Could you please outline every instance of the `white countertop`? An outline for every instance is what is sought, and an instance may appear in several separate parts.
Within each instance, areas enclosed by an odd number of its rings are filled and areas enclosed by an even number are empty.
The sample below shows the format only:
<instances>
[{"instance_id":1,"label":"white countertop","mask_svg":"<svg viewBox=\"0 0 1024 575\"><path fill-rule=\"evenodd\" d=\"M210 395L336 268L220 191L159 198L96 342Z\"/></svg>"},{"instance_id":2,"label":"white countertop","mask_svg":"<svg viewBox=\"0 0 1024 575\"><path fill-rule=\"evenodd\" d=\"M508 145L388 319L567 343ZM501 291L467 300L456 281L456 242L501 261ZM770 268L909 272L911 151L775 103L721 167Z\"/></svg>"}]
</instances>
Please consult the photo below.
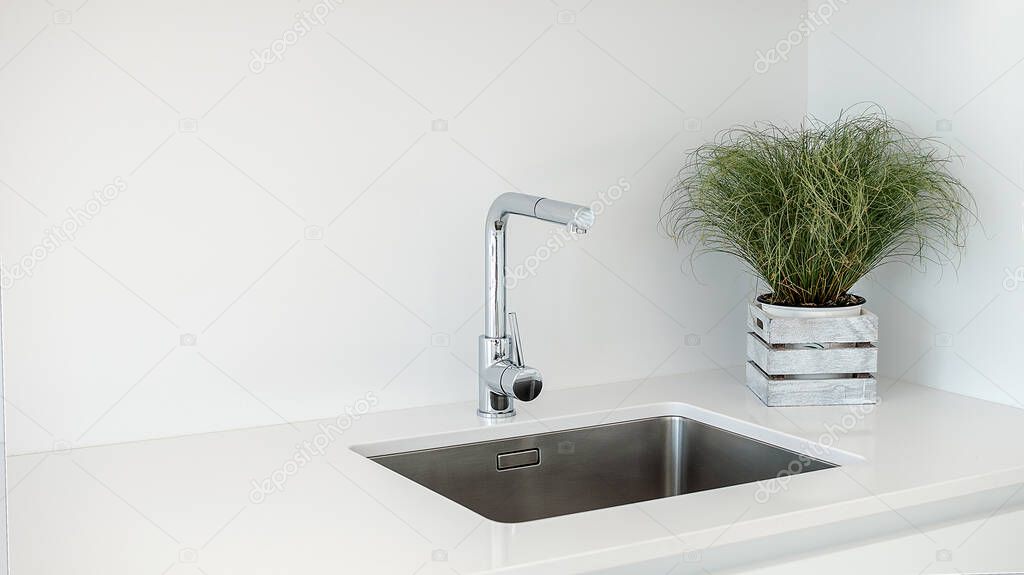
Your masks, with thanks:
<instances>
[{"instance_id":1,"label":"white countertop","mask_svg":"<svg viewBox=\"0 0 1024 575\"><path fill-rule=\"evenodd\" d=\"M308 422L9 458L11 573L56 574L188 574L224 575L348 573L373 574L567 573L620 568L641 562L663 573L678 562L674 574L744 565L810 549L1000 510L1016 504L1024 477L1024 411L910 384L881 382L882 400L876 407L768 408L725 371L708 372L548 392L511 420L488 426L475 416L473 402L344 416L322 455L297 456L328 436L323 426L334 421ZM366 455L513 436L666 414L682 415L842 464L837 468L761 483L749 484L518 524L494 523L366 459ZM253 487L269 477L281 486L261 491ZM640 567L628 567L621 573L642 573ZM834 446L823 452L818 443Z\"/></svg>"}]
</instances>

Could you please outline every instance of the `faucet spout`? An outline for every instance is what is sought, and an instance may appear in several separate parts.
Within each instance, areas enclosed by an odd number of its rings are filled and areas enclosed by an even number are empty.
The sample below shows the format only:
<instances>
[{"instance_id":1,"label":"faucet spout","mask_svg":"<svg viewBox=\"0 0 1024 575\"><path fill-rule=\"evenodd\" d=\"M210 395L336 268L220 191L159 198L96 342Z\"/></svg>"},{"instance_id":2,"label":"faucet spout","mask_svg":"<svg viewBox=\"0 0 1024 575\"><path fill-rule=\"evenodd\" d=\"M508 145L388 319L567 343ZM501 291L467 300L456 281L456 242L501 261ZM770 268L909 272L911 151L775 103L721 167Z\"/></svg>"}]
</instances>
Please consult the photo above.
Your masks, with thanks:
<instances>
[{"instance_id":1,"label":"faucet spout","mask_svg":"<svg viewBox=\"0 0 1024 575\"><path fill-rule=\"evenodd\" d=\"M510 192L498 196L493 202L488 212L485 227L485 337L496 338L505 337L506 293L506 261L505 238L509 215L519 215L568 226L571 232L581 234L590 229L595 219L592 209L583 206L520 193Z\"/></svg>"},{"instance_id":2,"label":"faucet spout","mask_svg":"<svg viewBox=\"0 0 1024 575\"><path fill-rule=\"evenodd\" d=\"M571 233L584 234L594 223L594 212L585 206L519 193L505 193L496 198L488 211L485 227L485 333L481 336L478 362L480 403L478 413L484 417L508 417L515 414L513 399L531 401L539 395L543 379L539 371L523 363L517 323L513 319L506 322L506 236L509 215L519 215L567 226ZM508 328L510 323L512 328L512 334Z\"/></svg>"}]
</instances>

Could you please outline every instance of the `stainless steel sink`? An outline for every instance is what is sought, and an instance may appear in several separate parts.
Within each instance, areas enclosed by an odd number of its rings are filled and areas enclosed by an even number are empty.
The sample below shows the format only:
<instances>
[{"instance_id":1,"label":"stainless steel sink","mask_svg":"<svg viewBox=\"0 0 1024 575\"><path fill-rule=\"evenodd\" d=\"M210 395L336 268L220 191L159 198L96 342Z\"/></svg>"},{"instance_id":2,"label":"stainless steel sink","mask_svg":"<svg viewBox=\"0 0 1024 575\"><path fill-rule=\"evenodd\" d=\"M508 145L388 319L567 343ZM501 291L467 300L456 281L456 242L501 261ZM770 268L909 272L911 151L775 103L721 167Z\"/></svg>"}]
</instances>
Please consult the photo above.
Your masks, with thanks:
<instances>
[{"instance_id":1,"label":"stainless steel sink","mask_svg":"<svg viewBox=\"0 0 1024 575\"><path fill-rule=\"evenodd\" d=\"M534 520L769 479L780 475L817 471L836 465L679 416L667 416L498 440L377 456L370 459L492 520L510 523Z\"/></svg>"}]
</instances>

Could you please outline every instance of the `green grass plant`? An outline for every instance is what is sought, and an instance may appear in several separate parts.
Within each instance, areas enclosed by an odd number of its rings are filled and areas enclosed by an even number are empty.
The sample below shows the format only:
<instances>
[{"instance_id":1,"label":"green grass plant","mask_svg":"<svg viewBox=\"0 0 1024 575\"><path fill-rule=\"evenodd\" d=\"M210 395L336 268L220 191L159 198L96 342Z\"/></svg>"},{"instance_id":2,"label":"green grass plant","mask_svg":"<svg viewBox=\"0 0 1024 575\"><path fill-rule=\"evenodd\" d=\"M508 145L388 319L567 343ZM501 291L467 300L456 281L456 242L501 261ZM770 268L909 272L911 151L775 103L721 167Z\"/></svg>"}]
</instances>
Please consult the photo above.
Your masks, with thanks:
<instances>
[{"instance_id":1,"label":"green grass plant","mask_svg":"<svg viewBox=\"0 0 1024 575\"><path fill-rule=\"evenodd\" d=\"M797 129L767 124L732 129L691 152L662 207L662 224L671 238L694 243L695 252L724 252L740 259L771 288L770 304L798 306L830 306L850 304L852 296L848 293L855 283L878 266L894 261L913 263L956 261L963 250L974 211L973 199L963 184L949 172L951 158L935 140L914 137L896 126L882 111L843 116L832 122L810 120Z\"/></svg>"}]
</instances>

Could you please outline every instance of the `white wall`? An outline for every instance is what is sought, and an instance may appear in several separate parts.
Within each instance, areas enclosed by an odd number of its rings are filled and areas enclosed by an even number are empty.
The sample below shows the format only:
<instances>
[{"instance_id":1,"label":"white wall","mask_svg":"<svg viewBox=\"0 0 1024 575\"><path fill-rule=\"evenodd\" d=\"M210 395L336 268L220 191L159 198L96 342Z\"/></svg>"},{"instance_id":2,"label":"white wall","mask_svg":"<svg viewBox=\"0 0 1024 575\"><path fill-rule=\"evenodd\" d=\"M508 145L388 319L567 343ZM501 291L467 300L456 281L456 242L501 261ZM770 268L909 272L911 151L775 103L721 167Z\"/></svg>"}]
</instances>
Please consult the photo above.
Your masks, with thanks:
<instances>
[{"instance_id":1,"label":"white wall","mask_svg":"<svg viewBox=\"0 0 1024 575\"><path fill-rule=\"evenodd\" d=\"M8 575L9 571L8 564L9 541L8 536L8 527L7 452L5 410L5 406L0 404L0 493L3 497L0 501L0 575ZM0 341L0 398L4 393L3 358L3 343ZM2 293L0 293L0 324L2 323ZM2 338L3 325L0 326L0 339Z\"/></svg>"},{"instance_id":2,"label":"white wall","mask_svg":"<svg viewBox=\"0 0 1024 575\"><path fill-rule=\"evenodd\" d=\"M528 359L544 371L548 389L741 363L743 305L751 283L728 258L708 258L697 265L698 282L681 254L657 229L659 202L685 151L732 123L756 120L797 121L807 107L804 45L763 74L754 72L755 52L774 45L795 27L805 2L632 2L547 0L494 2L347 2L334 8L312 2L166 2L122 0L3 0L0 7L0 247L9 268L37 248L32 276L5 282L9 447L17 453L332 416L370 390L379 396L381 409L474 399L476 341L482 321L482 219L491 199L510 188L587 204L623 179L631 189L608 207L589 236L558 251L512 292L510 305L520 311ZM251 66L251 51L267 49L293 25L296 11L318 6L329 13L269 64ZM558 230L517 220L511 233L510 262L522 262ZM52 226L73 226L68 209L99 211L80 222L73 241L46 235ZM111 201L89 204L94 192L109 185Z\"/></svg>"},{"instance_id":3,"label":"white wall","mask_svg":"<svg viewBox=\"0 0 1024 575\"><path fill-rule=\"evenodd\" d=\"M1024 37L1020 33L1024 4L1009 0L985 2L919 0L904 2L855 0L841 6L828 26L812 35L809 50L809 111L821 117L832 117L841 109L867 100L881 104L890 115L907 123L918 135L938 138L963 158L954 171L975 194L983 227L975 228L960 270L931 266L925 274L901 266L885 267L859 286L880 318L880 370L890 376L1021 407L1024 402L1024 380L1020 376L1020 359L1024 354L1020 328L1024 315L1024 131Z\"/></svg>"}]
</instances>

